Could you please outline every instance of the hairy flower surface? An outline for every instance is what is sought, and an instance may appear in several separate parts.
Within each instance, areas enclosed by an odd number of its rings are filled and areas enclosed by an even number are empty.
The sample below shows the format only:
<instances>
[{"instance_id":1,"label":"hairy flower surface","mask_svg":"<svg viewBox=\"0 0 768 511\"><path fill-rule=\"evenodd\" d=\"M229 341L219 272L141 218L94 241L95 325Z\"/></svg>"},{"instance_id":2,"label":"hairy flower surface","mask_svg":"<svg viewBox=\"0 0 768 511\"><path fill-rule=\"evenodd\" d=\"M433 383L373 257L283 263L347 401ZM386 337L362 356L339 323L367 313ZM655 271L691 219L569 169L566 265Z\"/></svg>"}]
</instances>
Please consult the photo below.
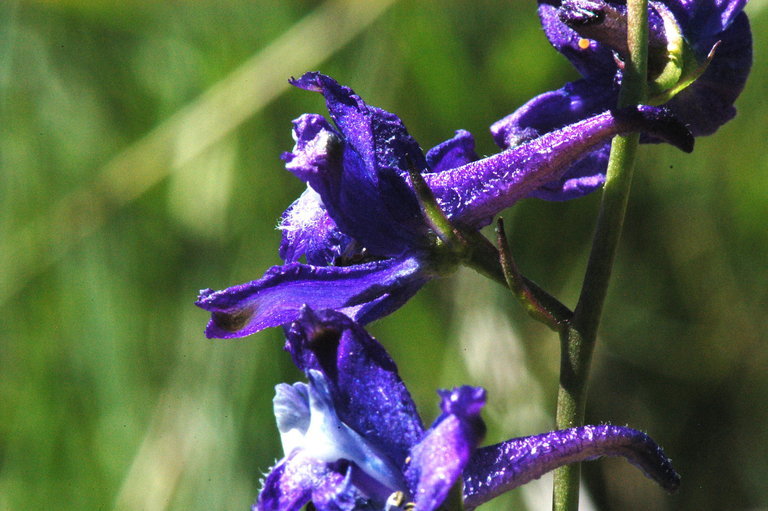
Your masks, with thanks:
<instances>
[{"instance_id":1,"label":"hairy flower surface","mask_svg":"<svg viewBox=\"0 0 768 511\"><path fill-rule=\"evenodd\" d=\"M752 40L747 15L741 11L748 0L650 0L649 5L649 71L650 101L654 104L665 104L677 118L684 122L695 136L709 135L735 116L734 102L744 87L752 62ZM621 1L589 0L539 0L539 13L545 32L552 46L569 59L583 77L559 89L539 95L491 127L495 140L501 148L509 148L616 106L622 74L622 59L626 58L626 4ZM536 190L534 196L552 200L564 200L587 194L603 185L610 144L603 143L579 161L561 177ZM653 137L642 137L645 142L659 141Z\"/></svg>"},{"instance_id":2,"label":"hairy flower surface","mask_svg":"<svg viewBox=\"0 0 768 511\"><path fill-rule=\"evenodd\" d=\"M323 93L334 126L317 114L305 114L294 122L295 149L283 155L287 169L309 185L304 194L287 209L279 223L284 237L279 251L286 264L271 268L261 279L220 291L202 290L197 305L213 313L205 334L211 337L242 337L267 327L291 323L305 303L316 309L336 309L365 324L400 308L427 280L452 270L459 262L456 253L439 240L426 219L408 178L409 169L420 172L449 220L464 229L477 229L489 223L494 215L561 175L571 163L614 135L634 131L648 132L690 152L693 142L688 130L664 109L645 107L603 112L484 159L477 160L471 135L463 131L424 154L396 115L368 105L350 89L319 73L308 73L291 83L298 87Z\"/></svg>"},{"instance_id":3,"label":"hairy flower surface","mask_svg":"<svg viewBox=\"0 0 768 511\"><path fill-rule=\"evenodd\" d=\"M680 479L659 447L646 435L626 427L590 426L513 439L492 446L477 448L486 430L479 413L485 402L485 390L466 386L440 392L442 412L429 429L424 429L416 408L389 355L362 327L339 312L302 310L300 318L288 329L286 346L298 368L306 374L309 382L277 385L274 406L285 455L267 474L254 511L295 511L311 501L318 510L397 510L411 501L419 511L432 511L443 503L451 488L462 478L467 510L562 465L608 455L625 457L666 489L674 491Z\"/></svg>"}]
</instances>

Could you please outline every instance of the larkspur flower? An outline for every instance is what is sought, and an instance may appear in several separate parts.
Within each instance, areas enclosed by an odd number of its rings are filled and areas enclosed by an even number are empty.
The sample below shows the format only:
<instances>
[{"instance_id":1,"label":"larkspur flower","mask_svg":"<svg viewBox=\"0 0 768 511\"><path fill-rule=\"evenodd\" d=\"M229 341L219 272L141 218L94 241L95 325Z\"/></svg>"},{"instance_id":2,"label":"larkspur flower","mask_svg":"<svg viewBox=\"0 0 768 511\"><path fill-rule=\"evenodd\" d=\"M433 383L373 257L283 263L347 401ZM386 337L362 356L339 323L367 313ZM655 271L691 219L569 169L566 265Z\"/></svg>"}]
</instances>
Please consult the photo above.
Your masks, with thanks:
<instances>
[{"instance_id":1,"label":"larkspur flower","mask_svg":"<svg viewBox=\"0 0 768 511\"><path fill-rule=\"evenodd\" d=\"M442 504L453 485L462 480L465 509L472 509L498 495L565 464L605 456L624 456L667 490L675 490L680 480L662 450L646 435L630 428L605 425L581 427L510 440L478 449L486 428L479 414L485 402L485 390L466 386L440 392L442 414L425 430L409 392L398 375L397 367L381 345L355 322L339 312L303 309L299 319L287 330L286 346L298 368L306 374L309 382L277 385L274 406L285 455L267 474L253 511L293 511L311 501L318 510L394 510L411 501L419 511L432 511Z\"/></svg>"},{"instance_id":2,"label":"larkspur flower","mask_svg":"<svg viewBox=\"0 0 768 511\"><path fill-rule=\"evenodd\" d=\"M420 172L450 221L465 229L477 229L489 223L494 215L553 179L557 179L570 163L613 135L633 131L649 132L690 152L693 141L687 130L664 109L645 107L603 112L490 157L476 160L472 135L463 131L424 154L396 115L368 105L350 89L319 73L308 73L292 83L298 87L323 93L335 128L319 115L305 114L294 122L295 150L285 154L286 168L308 184L307 190L284 214L280 224L284 237L279 251L286 264L269 269L261 279L220 291L202 290L196 305L213 313L205 335L224 338L241 337L268 327L291 323L305 303L316 309L338 309L364 324L390 313L402 305L428 280L451 271L459 262L454 249L437 237L423 213L408 179L408 170Z\"/></svg>"},{"instance_id":3,"label":"larkspur flower","mask_svg":"<svg viewBox=\"0 0 768 511\"><path fill-rule=\"evenodd\" d=\"M748 19L742 9L748 0L650 0L649 5L649 90L651 104L664 104L697 136L709 135L735 116L734 102L744 87L752 62L752 42ZM544 30L552 46L569 59L583 77L557 90L541 94L492 126L495 141L501 148L508 148L616 106L622 74L622 61L626 56L626 6L624 1L588 0L539 0L538 10ZM603 143L578 162L559 179L554 180L533 193L539 197L554 200L570 199L592 192L603 184L610 144ZM643 142L658 142L654 137L643 137Z\"/></svg>"}]
</instances>

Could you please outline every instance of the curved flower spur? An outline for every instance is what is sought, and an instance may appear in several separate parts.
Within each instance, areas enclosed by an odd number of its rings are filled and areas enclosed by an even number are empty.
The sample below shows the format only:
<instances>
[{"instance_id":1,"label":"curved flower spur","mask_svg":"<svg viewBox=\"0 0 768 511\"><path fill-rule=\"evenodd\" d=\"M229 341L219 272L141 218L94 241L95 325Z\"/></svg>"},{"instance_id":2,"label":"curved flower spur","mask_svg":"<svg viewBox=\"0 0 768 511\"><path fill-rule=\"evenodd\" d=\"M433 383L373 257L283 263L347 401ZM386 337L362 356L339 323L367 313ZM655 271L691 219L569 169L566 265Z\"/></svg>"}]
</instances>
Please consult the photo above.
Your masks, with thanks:
<instances>
[{"instance_id":1,"label":"curved flower spur","mask_svg":"<svg viewBox=\"0 0 768 511\"><path fill-rule=\"evenodd\" d=\"M323 93L335 128L319 115L306 113L294 122L295 149L283 155L287 169L308 184L306 192L284 212L280 225L284 237L279 251L286 264L270 268L261 279L220 291L202 290L196 305L213 313L205 334L209 337L229 338L246 336L267 327L284 325L294 320L305 303L316 309L335 309L365 324L399 309L429 279L452 271L461 260L455 249L435 234L407 178L409 170L420 172L449 221L463 229L475 231L490 222L493 216L563 174L571 163L616 134L638 131L648 132L690 152L694 143L689 131L663 108L641 107L600 113L487 158L477 160L472 135L463 131L424 154L396 115L368 105L350 89L319 73L308 73L291 83L298 87Z\"/></svg>"},{"instance_id":2,"label":"curved flower spur","mask_svg":"<svg viewBox=\"0 0 768 511\"><path fill-rule=\"evenodd\" d=\"M479 414L486 400L483 388L465 386L440 392L442 412L429 429L424 429L414 403L393 362L382 346L358 324L336 311L314 311L305 307L287 332L286 347L298 368L306 374L309 382L277 385L274 407L285 455L266 475L254 511L295 511L311 501L318 510L384 510L411 509L431 511L443 504L455 484L463 482L463 507L468 510L564 464L607 456L623 456L667 490L675 490L680 480L664 453L648 436L631 428L606 425L581 427L515 439L478 449L486 429Z\"/></svg>"},{"instance_id":3,"label":"curved flower spur","mask_svg":"<svg viewBox=\"0 0 768 511\"><path fill-rule=\"evenodd\" d=\"M651 104L663 104L697 136L710 135L736 115L733 104L744 88L752 64L752 39L748 20L743 8L748 0L650 0L649 5L649 95ZM583 77L579 80L568 83L560 89L541 94L492 126L493 138L501 148L506 149L614 107L617 103L622 76L623 60L627 57L626 36L627 27L625 2L600 0L539 0L538 12L545 32L552 46L570 61ZM610 146L606 141L579 161L560 178L540 188L534 195L551 200L563 200L585 195L603 185ZM645 136L643 142L659 142L657 138Z\"/></svg>"}]
</instances>

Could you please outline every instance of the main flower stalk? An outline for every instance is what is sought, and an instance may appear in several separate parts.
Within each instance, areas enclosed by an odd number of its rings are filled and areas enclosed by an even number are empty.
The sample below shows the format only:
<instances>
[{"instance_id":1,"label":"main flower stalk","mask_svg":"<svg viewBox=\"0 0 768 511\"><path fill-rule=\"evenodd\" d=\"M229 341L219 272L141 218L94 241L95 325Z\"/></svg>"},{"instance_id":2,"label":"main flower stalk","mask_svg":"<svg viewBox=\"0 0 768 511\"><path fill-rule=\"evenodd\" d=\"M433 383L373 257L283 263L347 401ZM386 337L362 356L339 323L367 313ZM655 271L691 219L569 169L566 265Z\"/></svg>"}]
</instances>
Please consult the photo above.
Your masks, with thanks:
<instances>
[{"instance_id":1,"label":"main flower stalk","mask_svg":"<svg viewBox=\"0 0 768 511\"><path fill-rule=\"evenodd\" d=\"M556 421L557 429L580 426L584 424L588 379L598 326L624 221L639 140L639 134L620 135L613 139L599 215L597 221L592 247L579 300L569 327L561 332L561 364ZM624 107L642 103L647 95L648 31L648 0L627 0L629 58L625 64L618 107ZM578 511L580 466L577 462L557 469L554 474L553 511Z\"/></svg>"}]
</instances>

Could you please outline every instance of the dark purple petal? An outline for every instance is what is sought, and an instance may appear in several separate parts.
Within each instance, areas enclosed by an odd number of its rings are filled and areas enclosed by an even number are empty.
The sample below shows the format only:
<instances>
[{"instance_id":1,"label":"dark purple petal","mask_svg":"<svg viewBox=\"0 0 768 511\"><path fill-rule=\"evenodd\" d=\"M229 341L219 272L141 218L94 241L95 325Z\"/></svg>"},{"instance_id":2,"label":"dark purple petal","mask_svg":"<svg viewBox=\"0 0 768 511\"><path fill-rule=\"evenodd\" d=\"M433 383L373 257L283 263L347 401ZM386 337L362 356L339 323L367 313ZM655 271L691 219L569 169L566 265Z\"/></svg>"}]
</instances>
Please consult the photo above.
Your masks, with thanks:
<instances>
[{"instance_id":1,"label":"dark purple petal","mask_svg":"<svg viewBox=\"0 0 768 511\"><path fill-rule=\"evenodd\" d=\"M556 468L567 464L594 459L604 456L622 456L669 492L679 487L680 477L674 470L670 461L659 446L647 435L631 428L608 425L586 426L515 439L478 449L471 459L464 472L464 499L467 510L472 509L503 493L535 479Z\"/></svg>"},{"instance_id":2,"label":"dark purple petal","mask_svg":"<svg viewBox=\"0 0 768 511\"><path fill-rule=\"evenodd\" d=\"M312 496L312 503L317 511L377 511L366 496L361 493L355 483L354 468L345 462L341 462L337 464L338 466L337 474L339 477L344 469L345 476L341 481L335 484L328 483L320 485L314 489Z\"/></svg>"},{"instance_id":3,"label":"dark purple petal","mask_svg":"<svg viewBox=\"0 0 768 511\"><path fill-rule=\"evenodd\" d=\"M316 72L308 72L298 79L290 80L294 86L307 90L319 92L324 95L331 117L339 128L344 138L360 155L369 169L384 167L406 169L409 161L419 169L426 168L426 163L423 154L417 142L410 136L402 122L396 115L381 109L367 105L352 89L341 85L331 78Z\"/></svg>"},{"instance_id":4,"label":"dark purple petal","mask_svg":"<svg viewBox=\"0 0 768 511\"><path fill-rule=\"evenodd\" d=\"M748 0L665 0L667 5L674 14L689 39L694 42L700 39L710 37L727 29L730 25L742 11Z\"/></svg>"},{"instance_id":5,"label":"dark purple petal","mask_svg":"<svg viewBox=\"0 0 768 511\"><path fill-rule=\"evenodd\" d=\"M618 89L611 83L594 80L580 80L565 85L562 89L541 94L530 100L513 113L493 124L490 129L495 142L504 150L525 143L554 130L559 129L605 111L607 102L616 102Z\"/></svg>"},{"instance_id":6,"label":"dark purple petal","mask_svg":"<svg viewBox=\"0 0 768 511\"><path fill-rule=\"evenodd\" d=\"M478 159L475 149L475 144L473 136L467 131L463 130L457 130L453 138L446 141L434 147L427 152L426 159L430 172L439 172L448 169L458 167Z\"/></svg>"},{"instance_id":7,"label":"dark purple petal","mask_svg":"<svg viewBox=\"0 0 768 511\"><path fill-rule=\"evenodd\" d=\"M560 20L559 12L560 0L540 0L538 12L546 35L553 47L565 56L584 77L590 77L606 81L611 81L616 72L616 67L611 49L595 41L589 41L587 48L582 48L579 43L582 37Z\"/></svg>"},{"instance_id":8,"label":"dark purple petal","mask_svg":"<svg viewBox=\"0 0 768 511\"><path fill-rule=\"evenodd\" d=\"M744 87L752 66L752 38L747 15L741 12L726 31L718 34L704 46L710 49L715 42L720 41L713 59L704 73L690 86L677 95L667 104L680 120L687 124L695 136L710 135L735 116L736 110L733 105Z\"/></svg>"},{"instance_id":9,"label":"dark purple petal","mask_svg":"<svg viewBox=\"0 0 768 511\"><path fill-rule=\"evenodd\" d=\"M253 511L293 511L298 510L311 500L313 489L317 486L335 486L340 484L343 478L340 474L336 474L329 470L325 463L320 462L304 455L299 449L290 453L274 467L270 471L265 479L257 500L253 507Z\"/></svg>"},{"instance_id":10,"label":"dark purple petal","mask_svg":"<svg viewBox=\"0 0 768 511\"><path fill-rule=\"evenodd\" d=\"M639 107L635 109L624 109L613 112L609 111L542 136L529 142L482 160L451 170L424 176L442 208L454 222L473 227L479 227L488 223L493 216L540 187L563 176L571 164L614 135L634 131L643 131L662 138L686 151L692 150L693 140L686 128L672 117L667 110L650 107Z\"/></svg>"},{"instance_id":11,"label":"dark purple petal","mask_svg":"<svg viewBox=\"0 0 768 511\"><path fill-rule=\"evenodd\" d=\"M335 223L328 214L319 195L309 186L302 195L283 213L278 227L283 234L279 252L280 256L286 263L297 262L304 255L308 264L323 266L330 265L346 256L354 244L353 240L338 229Z\"/></svg>"},{"instance_id":12,"label":"dark purple petal","mask_svg":"<svg viewBox=\"0 0 768 511\"><path fill-rule=\"evenodd\" d=\"M326 167L334 164L333 160L338 157L336 148L340 147L340 137L322 116L315 114L304 114L293 121L293 128L292 132L295 143L292 152L284 153L281 158L286 162L286 169L293 173L300 179L306 182L315 174L327 172Z\"/></svg>"},{"instance_id":13,"label":"dark purple petal","mask_svg":"<svg viewBox=\"0 0 768 511\"><path fill-rule=\"evenodd\" d=\"M420 439L423 433L423 427L410 394L398 375L397 367L382 346L359 325L342 314L332 311L312 311L306 307L299 318L286 332L286 347L298 368L306 373L311 370L321 371L328 382L337 414L342 421L401 464L412 446Z\"/></svg>"},{"instance_id":14,"label":"dark purple petal","mask_svg":"<svg viewBox=\"0 0 768 511\"><path fill-rule=\"evenodd\" d=\"M386 111L366 105L350 88L342 86L329 77L316 73L308 73L292 83L298 87L321 92L325 97L329 111L341 134L340 144L324 132L317 132L321 140L316 144L324 147L329 155L324 166L313 169L303 177L321 196L330 215L343 231L377 256L395 256L415 246L421 248L427 229L414 193L407 185L403 175L410 166L420 170L426 169L426 162L419 146L408 133L398 117Z\"/></svg>"},{"instance_id":15,"label":"dark purple petal","mask_svg":"<svg viewBox=\"0 0 768 511\"><path fill-rule=\"evenodd\" d=\"M315 309L331 309L343 311L356 319L362 316L369 320L376 319L370 308L387 311L387 307L381 305L383 298L389 298L390 302L385 301L385 305L402 300L403 293L412 295L414 283L423 283L428 276L428 272L416 258L403 258L376 261L344 267L331 266L319 267L295 263L272 267L261 279L219 291L208 289L201 291L196 305L212 313L205 335L210 338L233 338L246 336L266 328L290 323L298 318L300 309L306 304Z\"/></svg>"},{"instance_id":16,"label":"dark purple petal","mask_svg":"<svg viewBox=\"0 0 768 511\"><path fill-rule=\"evenodd\" d=\"M485 390L478 387L463 386L450 391L440 391L442 414L420 442L412 448L406 473L416 510L432 511L442 504L450 490L458 480L463 470L485 433L485 426L480 416L480 412L485 403Z\"/></svg>"}]
</instances>

